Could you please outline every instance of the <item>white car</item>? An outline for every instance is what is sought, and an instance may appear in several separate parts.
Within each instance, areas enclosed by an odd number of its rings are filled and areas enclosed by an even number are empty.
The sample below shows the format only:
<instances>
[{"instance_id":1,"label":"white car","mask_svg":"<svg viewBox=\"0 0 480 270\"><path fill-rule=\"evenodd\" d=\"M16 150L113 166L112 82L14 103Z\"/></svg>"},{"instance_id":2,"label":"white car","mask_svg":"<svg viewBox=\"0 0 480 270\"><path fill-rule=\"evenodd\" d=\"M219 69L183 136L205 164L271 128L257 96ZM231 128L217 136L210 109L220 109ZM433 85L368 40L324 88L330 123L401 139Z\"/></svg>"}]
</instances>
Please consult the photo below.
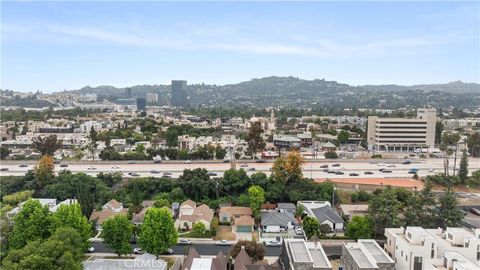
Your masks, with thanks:
<instances>
[{"instance_id":1,"label":"white car","mask_svg":"<svg viewBox=\"0 0 480 270\"><path fill-rule=\"evenodd\" d=\"M295 233L298 235L303 235L303 230L299 227L298 226L295 230Z\"/></svg>"},{"instance_id":2,"label":"white car","mask_svg":"<svg viewBox=\"0 0 480 270\"><path fill-rule=\"evenodd\" d=\"M383 163L378 163L377 166L383 166L381 167L386 166L386 164L386 163L381 162Z\"/></svg>"},{"instance_id":3,"label":"white car","mask_svg":"<svg viewBox=\"0 0 480 270\"><path fill-rule=\"evenodd\" d=\"M242 168L247 167L248 167L248 164L245 163L241 164L241 166Z\"/></svg>"},{"instance_id":4,"label":"white car","mask_svg":"<svg viewBox=\"0 0 480 270\"><path fill-rule=\"evenodd\" d=\"M229 241L225 240L220 240L216 242L216 245L219 246L229 246L231 245Z\"/></svg>"},{"instance_id":5,"label":"white car","mask_svg":"<svg viewBox=\"0 0 480 270\"><path fill-rule=\"evenodd\" d=\"M187 239L179 239L178 244L179 245L190 245L192 244L191 240Z\"/></svg>"},{"instance_id":6,"label":"white car","mask_svg":"<svg viewBox=\"0 0 480 270\"><path fill-rule=\"evenodd\" d=\"M387 167L392 168L392 167L396 167L397 166L393 164L389 164L388 166L387 164Z\"/></svg>"},{"instance_id":7,"label":"white car","mask_svg":"<svg viewBox=\"0 0 480 270\"><path fill-rule=\"evenodd\" d=\"M270 240L272 241L265 242L265 246L270 247L277 247L281 246L281 242L277 240Z\"/></svg>"},{"instance_id":8,"label":"white car","mask_svg":"<svg viewBox=\"0 0 480 270\"><path fill-rule=\"evenodd\" d=\"M140 248L134 248L133 251L134 254L143 254L143 250Z\"/></svg>"},{"instance_id":9,"label":"white car","mask_svg":"<svg viewBox=\"0 0 480 270\"><path fill-rule=\"evenodd\" d=\"M185 159L184 164L190 164L192 162L190 160L186 160Z\"/></svg>"},{"instance_id":10,"label":"white car","mask_svg":"<svg viewBox=\"0 0 480 270\"><path fill-rule=\"evenodd\" d=\"M88 249L88 253L93 253L95 250L95 248L93 247L89 247Z\"/></svg>"},{"instance_id":11,"label":"white car","mask_svg":"<svg viewBox=\"0 0 480 270\"><path fill-rule=\"evenodd\" d=\"M111 169L117 169L121 168L117 165L115 165L111 167L113 168Z\"/></svg>"},{"instance_id":12,"label":"white car","mask_svg":"<svg viewBox=\"0 0 480 270\"><path fill-rule=\"evenodd\" d=\"M86 169L91 170L96 170L96 167L92 166L90 166Z\"/></svg>"}]
</instances>

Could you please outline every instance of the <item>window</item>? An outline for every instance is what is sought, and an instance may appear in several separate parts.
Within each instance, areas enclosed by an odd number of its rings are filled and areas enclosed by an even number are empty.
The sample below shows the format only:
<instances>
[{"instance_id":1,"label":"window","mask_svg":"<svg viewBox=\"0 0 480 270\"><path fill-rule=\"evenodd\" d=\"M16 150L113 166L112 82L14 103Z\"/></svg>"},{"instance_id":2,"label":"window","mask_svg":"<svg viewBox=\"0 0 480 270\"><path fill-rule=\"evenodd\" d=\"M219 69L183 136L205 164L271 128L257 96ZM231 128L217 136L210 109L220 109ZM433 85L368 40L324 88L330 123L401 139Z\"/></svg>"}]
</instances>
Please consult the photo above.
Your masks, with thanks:
<instances>
[{"instance_id":1,"label":"window","mask_svg":"<svg viewBox=\"0 0 480 270\"><path fill-rule=\"evenodd\" d=\"M423 258L421 257L414 257L414 261L413 270L421 270L422 268L422 262Z\"/></svg>"},{"instance_id":2,"label":"window","mask_svg":"<svg viewBox=\"0 0 480 270\"><path fill-rule=\"evenodd\" d=\"M431 258L433 259L434 258L434 254L435 250L433 248L431 251Z\"/></svg>"}]
</instances>

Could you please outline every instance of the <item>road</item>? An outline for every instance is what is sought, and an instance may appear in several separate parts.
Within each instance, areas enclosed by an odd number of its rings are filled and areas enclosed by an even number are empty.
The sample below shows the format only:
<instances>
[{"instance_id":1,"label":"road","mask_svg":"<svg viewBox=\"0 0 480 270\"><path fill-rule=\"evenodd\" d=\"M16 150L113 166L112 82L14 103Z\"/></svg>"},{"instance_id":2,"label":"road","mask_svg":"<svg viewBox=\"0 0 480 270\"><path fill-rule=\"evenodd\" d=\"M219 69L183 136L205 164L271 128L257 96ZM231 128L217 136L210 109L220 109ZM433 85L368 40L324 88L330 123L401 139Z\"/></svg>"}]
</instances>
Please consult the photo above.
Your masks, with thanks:
<instances>
[{"instance_id":1,"label":"road","mask_svg":"<svg viewBox=\"0 0 480 270\"><path fill-rule=\"evenodd\" d=\"M216 255L220 250L225 254L229 254L231 249L234 246L217 246L213 244L192 244L191 247L194 247L200 255ZM322 246L327 256L331 256L333 255L337 256L341 255L342 248L340 244L338 245L334 245ZM104 253L108 253L113 252L106 247L103 242L95 242L91 244L95 248L95 252ZM274 257L279 256L281 252L281 247L266 247L266 252L265 256L269 256ZM175 255L187 255L189 246L175 246L173 249ZM137 244L132 244L132 249L137 247Z\"/></svg>"},{"instance_id":2,"label":"road","mask_svg":"<svg viewBox=\"0 0 480 270\"><path fill-rule=\"evenodd\" d=\"M412 164L401 164L403 160L333 160L307 161L303 167L303 172L305 176L317 179L326 178L356 178L354 177L372 178L411 177L408 171L411 168L417 168L419 176L424 176L443 171L443 160L438 158L434 158L423 160L412 160ZM164 162L157 165L151 161L138 161L133 164L125 162L112 162L96 161L94 162L64 162L55 165L55 170L58 172L65 169L75 172L84 172L93 176L101 172L105 173L112 172L121 172L126 177L131 177L128 173L135 173L142 177L149 176L159 177L166 173L170 174L171 178L176 178L180 176L184 169L204 168L218 176L222 176L224 172L230 168L230 164L217 161L195 161L190 163L176 162ZM25 174L35 166L35 162L21 161L3 161L0 165L0 176L15 175L20 176ZM239 161L236 168L244 168L248 174L252 174L256 172L263 172L269 175L272 162L258 163L250 161L243 163ZM480 158L470 158L469 163L469 172L480 169ZM320 165L329 165L330 169L344 172L344 175L340 175L324 172ZM385 168L392 171L391 173L383 173L378 170L381 168ZM393 167L379 166L379 163L385 163ZM370 175L363 174L368 170L374 173ZM361 176L349 176L350 173L357 173ZM333 164L339 164L339 167L332 167ZM454 164L452 159L450 164Z\"/></svg>"}]
</instances>

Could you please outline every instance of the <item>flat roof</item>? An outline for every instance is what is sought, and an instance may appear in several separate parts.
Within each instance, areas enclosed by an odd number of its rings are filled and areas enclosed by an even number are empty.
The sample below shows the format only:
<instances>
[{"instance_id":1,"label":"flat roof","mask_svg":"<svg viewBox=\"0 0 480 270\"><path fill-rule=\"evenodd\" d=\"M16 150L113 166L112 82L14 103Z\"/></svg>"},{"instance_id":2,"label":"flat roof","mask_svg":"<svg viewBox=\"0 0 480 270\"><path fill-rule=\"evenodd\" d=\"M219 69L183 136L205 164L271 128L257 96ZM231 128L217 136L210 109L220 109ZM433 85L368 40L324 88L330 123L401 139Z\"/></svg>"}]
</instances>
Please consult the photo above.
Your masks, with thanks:
<instances>
[{"instance_id":1,"label":"flat roof","mask_svg":"<svg viewBox=\"0 0 480 270\"><path fill-rule=\"evenodd\" d=\"M311 257L304 241L303 240L297 241L299 240L289 240L288 243L290 247L290 250L292 254L294 263L295 262L311 262L313 261Z\"/></svg>"},{"instance_id":2,"label":"flat roof","mask_svg":"<svg viewBox=\"0 0 480 270\"><path fill-rule=\"evenodd\" d=\"M309 249L311 256L313 260L313 266L316 267L331 267L331 265L328 259L324 253L322 248L321 245L318 249L312 248Z\"/></svg>"},{"instance_id":3,"label":"flat roof","mask_svg":"<svg viewBox=\"0 0 480 270\"><path fill-rule=\"evenodd\" d=\"M368 258L363 252L360 248L356 247L352 247L354 248L349 248L349 250L352 255L352 256L357 263L357 265L361 268L376 268L376 265L373 265Z\"/></svg>"},{"instance_id":4,"label":"flat roof","mask_svg":"<svg viewBox=\"0 0 480 270\"><path fill-rule=\"evenodd\" d=\"M370 241L362 241L360 240L361 243L374 258L377 261L375 262L384 263L393 263L393 260L385 254L383 250L374 242Z\"/></svg>"}]
</instances>

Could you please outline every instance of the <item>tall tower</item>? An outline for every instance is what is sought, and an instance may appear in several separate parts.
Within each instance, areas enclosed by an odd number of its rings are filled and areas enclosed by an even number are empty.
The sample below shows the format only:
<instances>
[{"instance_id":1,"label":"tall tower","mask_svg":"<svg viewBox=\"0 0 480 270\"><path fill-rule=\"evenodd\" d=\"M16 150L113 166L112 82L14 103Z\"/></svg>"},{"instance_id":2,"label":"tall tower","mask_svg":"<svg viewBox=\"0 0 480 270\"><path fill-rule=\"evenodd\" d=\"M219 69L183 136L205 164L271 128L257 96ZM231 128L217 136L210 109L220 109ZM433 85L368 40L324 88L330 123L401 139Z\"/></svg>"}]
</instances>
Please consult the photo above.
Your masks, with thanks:
<instances>
[{"instance_id":1,"label":"tall tower","mask_svg":"<svg viewBox=\"0 0 480 270\"><path fill-rule=\"evenodd\" d=\"M181 80L172 80L171 87L171 105L177 107L182 107L186 106L187 96L187 81Z\"/></svg>"}]
</instances>

